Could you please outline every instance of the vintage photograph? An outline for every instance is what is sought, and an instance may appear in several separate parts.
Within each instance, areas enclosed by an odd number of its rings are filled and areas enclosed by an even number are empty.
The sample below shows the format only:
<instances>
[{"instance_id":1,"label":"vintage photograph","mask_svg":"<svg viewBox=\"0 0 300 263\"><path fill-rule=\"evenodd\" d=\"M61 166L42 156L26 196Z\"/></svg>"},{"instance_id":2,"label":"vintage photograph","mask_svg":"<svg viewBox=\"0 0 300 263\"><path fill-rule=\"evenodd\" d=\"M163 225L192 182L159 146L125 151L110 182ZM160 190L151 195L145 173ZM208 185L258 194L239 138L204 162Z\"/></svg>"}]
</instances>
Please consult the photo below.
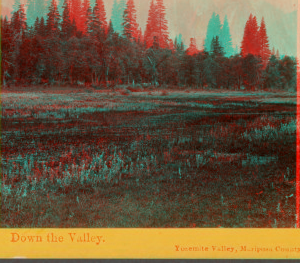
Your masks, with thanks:
<instances>
[{"instance_id":1,"label":"vintage photograph","mask_svg":"<svg viewBox=\"0 0 300 263\"><path fill-rule=\"evenodd\" d=\"M297 66L297 0L2 0L1 19L1 171L1 228L293 228L297 227L296 190Z\"/></svg>"}]
</instances>

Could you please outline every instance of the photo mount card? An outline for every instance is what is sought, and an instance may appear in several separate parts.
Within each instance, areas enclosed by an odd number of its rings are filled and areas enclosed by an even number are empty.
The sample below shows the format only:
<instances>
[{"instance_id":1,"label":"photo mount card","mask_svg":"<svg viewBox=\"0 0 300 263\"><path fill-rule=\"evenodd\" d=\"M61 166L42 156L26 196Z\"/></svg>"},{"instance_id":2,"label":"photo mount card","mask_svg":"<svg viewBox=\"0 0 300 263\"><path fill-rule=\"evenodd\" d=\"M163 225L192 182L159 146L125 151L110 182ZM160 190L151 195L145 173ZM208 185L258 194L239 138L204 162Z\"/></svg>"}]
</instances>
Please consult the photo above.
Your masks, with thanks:
<instances>
[{"instance_id":1,"label":"photo mount card","mask_svg":"<svg viewBox=\"0 0 300 263\"><path fill-rule=\"evenodd\" d=\"M300 112L298 92L299 76L299 0L213 0L13 0L1 0L1 203L0 246L0 258L57 258L200 259L300 259L300 215L299 138L298 117Z\"/></svg>"}]
</instances>

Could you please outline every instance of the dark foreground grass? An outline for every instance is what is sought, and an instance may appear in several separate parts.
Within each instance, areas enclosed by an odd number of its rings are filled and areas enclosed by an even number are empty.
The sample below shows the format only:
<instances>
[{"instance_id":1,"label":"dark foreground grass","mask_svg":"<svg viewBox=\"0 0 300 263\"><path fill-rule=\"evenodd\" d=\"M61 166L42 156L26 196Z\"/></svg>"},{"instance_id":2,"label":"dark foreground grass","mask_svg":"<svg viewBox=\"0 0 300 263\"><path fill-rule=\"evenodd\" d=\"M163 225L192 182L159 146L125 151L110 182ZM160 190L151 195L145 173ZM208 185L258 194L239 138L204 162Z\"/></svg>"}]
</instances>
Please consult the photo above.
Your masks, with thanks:
<instances>
[{"instance_id":1,"label":"dark foreground grass","mask_svg":"<svg viewBox=\"0 0 300 263\"><path fill-rule=\"evenodd\" d=\"M283 182L271 183L263 185L249 174L249 179L233 184L217 179L211 182L211 176L203 177L202 181L198 183L198 178L180 179L168 179L158 178L154 180L150 178L146 178L140 182L130 181L110 187L100 186L95 190L87 189L85 193L79 191L66 194L58 193L50 193L46 195L43 191L32 193L26 197L14 197L14 200L6 200L11 204L5 204L2 211L6 216L3 227L140 227L279 227L294 227L294 199L290 194L295 190L293 185Z\"/></svg>"},{"instance_id":2,"label":"dark foreground grass","mask_svg":"<svg viewBox=\"0 0 300 263\"><path fill-rule=\"evenodd\" d=\"M296 132L295 105L285 102L265 103L266 96L238 97L187 95L179 96L172 94L162 96L91 94L86 95L26 94L11 94L3 98L2 175L2 227L253 227L295 227L295 136ZM26 101L36 97L32 105ZM280 94L275 94L276 100L280 100Z\"/></svg>"}]
</instances>

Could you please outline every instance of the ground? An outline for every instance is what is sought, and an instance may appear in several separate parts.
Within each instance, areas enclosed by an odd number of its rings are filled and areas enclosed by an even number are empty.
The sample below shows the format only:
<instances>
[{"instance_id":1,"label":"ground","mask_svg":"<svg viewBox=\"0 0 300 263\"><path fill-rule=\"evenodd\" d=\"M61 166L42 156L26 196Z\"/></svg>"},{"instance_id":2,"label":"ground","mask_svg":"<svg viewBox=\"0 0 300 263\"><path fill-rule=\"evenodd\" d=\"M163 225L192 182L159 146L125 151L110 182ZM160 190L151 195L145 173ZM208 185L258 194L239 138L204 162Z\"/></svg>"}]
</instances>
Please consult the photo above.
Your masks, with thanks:
<instances>
[{"instance_id":1,"label":"ground","mask_svg":"<svg viewBox=\"0 0 300 263\"><path fill-rule=\"evenodd\" d=\"M41 87L19 89L7 89L2 92L2 215L2 227L181 227L295 227L296 114L296 94L284 92L249 92L193 90L128 89L98 90L81 88Z\"/></svg>"}]
</instances>

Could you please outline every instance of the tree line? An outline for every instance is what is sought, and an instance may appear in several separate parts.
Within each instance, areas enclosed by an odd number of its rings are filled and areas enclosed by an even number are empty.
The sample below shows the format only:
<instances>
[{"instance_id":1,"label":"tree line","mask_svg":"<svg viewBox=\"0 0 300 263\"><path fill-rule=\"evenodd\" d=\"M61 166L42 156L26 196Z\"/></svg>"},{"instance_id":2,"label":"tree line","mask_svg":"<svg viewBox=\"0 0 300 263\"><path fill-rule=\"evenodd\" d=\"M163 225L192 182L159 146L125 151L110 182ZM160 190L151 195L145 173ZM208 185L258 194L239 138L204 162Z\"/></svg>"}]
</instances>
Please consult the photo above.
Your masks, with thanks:
<instances>
[{"instance_id":1,"label":"tree line","mask_svg":"<svg viewBox=\"0 0 300 263\"><path fill-rule=\"evenodd\" d=\"M114 0L111 21L107 21L105 8L103 0L96 0L92 6L89 0L65 0L58 5L56 0L51 0L48 4L46 15L37 16L38 0L29 0L26 7L16 0L11 19L1 17L2 68L2 84L7 85L55 84L55 85L83 83L87 85L104 86L123 84L151 83L155 85L188 86L203 88L207 87L223 89L239 89L243 88L252 89L296 89L297 62L294 57L284 56L280 57L278 52L270 51L266 26L263 18L259 27L255 16L250 15L245 27L243 39L240 50L233 46L227 16L222 26L219 16L214 12L207 28L207 35L202 49L198 50L195 38L191 38L190 45L186 50L181 35L174 40L170 39L166 17L166 9L162 0L151 1L146 27L143 33L137 22L135 5L133 0Z\"/></svg>"}]
</instances>

